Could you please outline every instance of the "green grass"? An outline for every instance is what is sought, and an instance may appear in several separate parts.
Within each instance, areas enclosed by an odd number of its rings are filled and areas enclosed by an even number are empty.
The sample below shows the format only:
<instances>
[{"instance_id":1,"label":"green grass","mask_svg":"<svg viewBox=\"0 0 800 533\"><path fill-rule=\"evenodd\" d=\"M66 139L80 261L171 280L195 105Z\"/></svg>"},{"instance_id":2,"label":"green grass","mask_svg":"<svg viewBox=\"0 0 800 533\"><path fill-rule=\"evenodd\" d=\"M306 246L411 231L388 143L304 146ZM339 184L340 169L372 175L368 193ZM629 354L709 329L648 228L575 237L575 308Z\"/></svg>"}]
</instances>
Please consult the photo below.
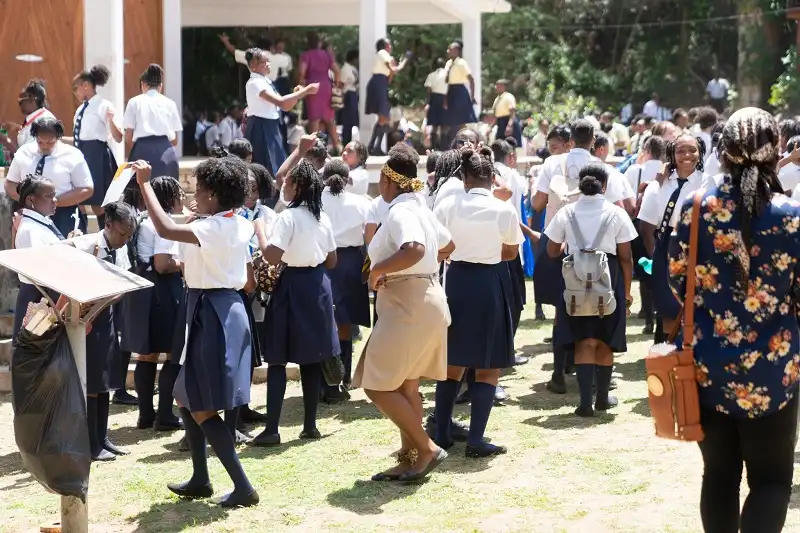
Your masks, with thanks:
<instances>
[{"instance_id":1,"label":"green grass","mask_svg":"<svg viewBox=\"0 0 800 533\"><path fill-rule=\"evenodd\" d=\"M112 438L133 454L93 468L90 487L90 518L95 531L104 533L247 532L407 532L642 533L694 533L701 530L698 507L702 466L697 447L655 439L648 415L643 360L649 342L640 334L641 324L633 320L629 326L629 352L618 357L616 369L620 407L593 420L577 419L572 413L577 401L575 378L568 378L569 395L556 397L543 389L552 367L550 350L540 342L549 332L550 323L535 323L531 305L517 338L517 347L533 357L530 363L507 372L501 381L513 398L493 412L486 435L510 448L509 455L482 461L464 459L462 443L453 448L450 458L422 485L377 484L367 481L372 474L391 465L400 440L395 430L357 390L347 405L320 407L319 428L327 438L312 443L297 440L303 418L299 384L290 384L280 429L285 443L280 449L240 448L241 459L263 502L256 508L225 511L206 502L181 502L165 489L166 483L185 479L191 470L189 456L176 451L177 435L135 430L136 410L112 406ZM3 500L0 533L38 531L38 525L57 518L59 498L46 493L24 470L15 448L9 395L0 396L0 492ZM230 487L227 475L212 454L210 471L218 494ZM792 498L785 531L800 531L800 496ZM265 386L256 386L253 391L254 405L263 410ZM433 385L425 384L426 408L432 408ZM456 415L466 419L469 410L459 405Z\"/></svg>"}]
</instances>

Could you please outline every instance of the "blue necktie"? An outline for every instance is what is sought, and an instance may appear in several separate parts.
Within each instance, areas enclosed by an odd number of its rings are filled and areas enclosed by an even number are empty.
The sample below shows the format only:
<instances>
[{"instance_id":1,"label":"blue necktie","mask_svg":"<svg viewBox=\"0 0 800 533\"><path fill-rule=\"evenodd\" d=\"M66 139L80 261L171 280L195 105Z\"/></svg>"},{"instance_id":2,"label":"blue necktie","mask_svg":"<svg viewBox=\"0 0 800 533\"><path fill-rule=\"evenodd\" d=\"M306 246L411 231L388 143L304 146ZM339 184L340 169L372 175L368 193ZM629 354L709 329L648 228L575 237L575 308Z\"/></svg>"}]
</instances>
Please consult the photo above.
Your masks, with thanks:
<instances>
[{"instance_id":1,"label":"blue necktie","mask_svg":"<svg viewBox=\"0 0 800 533\"><path fill-rule=\"evenodd\" d=\"M42 156L38 163L37 164L35 171L35 175L42 176L44 170L45 162L47 155L42 155Z\"/></svg>"},{"instance_id":2,"label":"blue necktie","mask_svg":"<svg viewBox=\"0 0 800 533\"><path fill-rule=\"evenodd\" d=\"M80 142L79 137L80 137L81 125L85 110L86 110L89 104L89 100L86 100L81 107L78 113L76 118L73 132L74 142L74 147L79 147Z\"/></svg>"}]
</instances>

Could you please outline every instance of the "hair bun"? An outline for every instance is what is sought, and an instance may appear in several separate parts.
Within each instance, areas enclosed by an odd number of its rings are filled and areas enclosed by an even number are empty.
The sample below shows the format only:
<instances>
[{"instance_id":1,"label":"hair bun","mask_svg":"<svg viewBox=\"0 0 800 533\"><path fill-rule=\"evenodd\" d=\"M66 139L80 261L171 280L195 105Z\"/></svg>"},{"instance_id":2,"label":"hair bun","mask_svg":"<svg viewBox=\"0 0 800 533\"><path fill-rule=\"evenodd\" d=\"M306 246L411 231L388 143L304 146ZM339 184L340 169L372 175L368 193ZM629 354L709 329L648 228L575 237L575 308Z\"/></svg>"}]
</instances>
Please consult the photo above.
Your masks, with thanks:
<instances>
[{"instance_id":1,"label":"hair bun","mask_svg":"<svg viewBox=\"0 0 800 533\"><path fill-rule=\"evenodd\" d=\"M492 150L488 147L484 145L479 150L479 155L482 156L491 158L493 154L492 155Z\"/></svg>"},{"instance_id":2,"label":"hair bun","mask_svg":"<svg viewBox=\"0 0 800 533\"><path fill-rule=\"evenodd\" d=\"M152 63L150 64L149 64L146 71L148 75L153 76L160 76L163 74L163 70L161 66L157 64L153 63Z\"/></svg>"},{"instance_id":3,"label":"hair bun","mask_svg":"<svg viewBox=\"0 0 800 533\"><path fill-rule=\"evenodd\" d=\"M476 155L476 151L472 148L466 148L462 150L461 151L461 159L463 163L469 162L474 155Z\"/></svg>"},{"instance_id":4,"label":"hair bun","mask_svg":"<svg viewBox=\"0 0 800 533\"><path fill-rule=\"evenodd\" d=\"M89 73L93 83L98 86L104 86L109 79L111 74L109 69L103 65L95 65L90 69Z\"/></svg>"},{"instance_id":5,"label":"hair bun","mask_svg":"<svg viewBox=\"0 0 800 533\"><path fill-rule=\"evenodd\" d=\"M250 61L254 58L254 54L252 50L253 49L248 49L245 53L245 60L249 62Z\"/></svg>"}]
</instances>

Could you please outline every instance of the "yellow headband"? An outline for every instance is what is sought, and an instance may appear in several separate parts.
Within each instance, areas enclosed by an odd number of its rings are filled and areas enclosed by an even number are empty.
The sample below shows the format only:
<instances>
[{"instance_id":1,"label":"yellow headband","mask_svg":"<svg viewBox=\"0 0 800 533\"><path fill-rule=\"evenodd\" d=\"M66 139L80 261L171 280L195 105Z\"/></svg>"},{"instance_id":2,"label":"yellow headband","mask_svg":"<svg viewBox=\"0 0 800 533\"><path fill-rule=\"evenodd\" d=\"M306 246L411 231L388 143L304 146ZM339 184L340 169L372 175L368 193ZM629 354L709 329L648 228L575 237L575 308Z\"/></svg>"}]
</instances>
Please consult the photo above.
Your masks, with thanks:
<instances>
[{"instance_id":1,"label":"yellow headband","mask_svg":"<svg viewBox=\"0 0 800 533\"><path fill-rule=\"evenodd\" d=\"M423 182L417 178L411 178L399 173L386 164L382 168L381 173L386 175L391 180L397 184L402 189L409 189L415 192L420 192L424 187Z\"/></svg>"}]
</instances>

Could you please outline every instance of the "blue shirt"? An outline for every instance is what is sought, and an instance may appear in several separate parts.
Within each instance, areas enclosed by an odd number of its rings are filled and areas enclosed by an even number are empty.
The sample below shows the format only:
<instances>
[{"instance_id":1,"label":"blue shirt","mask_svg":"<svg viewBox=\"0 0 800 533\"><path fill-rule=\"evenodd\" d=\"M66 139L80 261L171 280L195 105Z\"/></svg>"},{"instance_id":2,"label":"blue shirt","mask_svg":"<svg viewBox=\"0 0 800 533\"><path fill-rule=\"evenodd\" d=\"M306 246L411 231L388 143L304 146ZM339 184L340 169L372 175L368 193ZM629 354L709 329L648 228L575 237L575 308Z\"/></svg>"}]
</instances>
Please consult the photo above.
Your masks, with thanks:
<instances>
[{"instance_id":1,"label":"blue shirt","mask_svg":"<svg viewBox=\"0 0 800 533\"><path fill-rule=\"evenodd\" d=\"M701 405L738 418L756 418L781 410L796 395L800 366L800 339L796 295L800 287L798 258L800 254L800 204L776 193L760 216L754 215L751 224L752 246L748 255L741 235L741 196L739 188L731 185L729 176L718 186L705 191L700 215L695 318L695 357ZM670 244L670 269L672 290L682 302L684 298L693 201L687 201L682 208L680 220ZM741 263L749 274L748 287L741 284L738 269Z\"/></svg>"}]
</instances>

